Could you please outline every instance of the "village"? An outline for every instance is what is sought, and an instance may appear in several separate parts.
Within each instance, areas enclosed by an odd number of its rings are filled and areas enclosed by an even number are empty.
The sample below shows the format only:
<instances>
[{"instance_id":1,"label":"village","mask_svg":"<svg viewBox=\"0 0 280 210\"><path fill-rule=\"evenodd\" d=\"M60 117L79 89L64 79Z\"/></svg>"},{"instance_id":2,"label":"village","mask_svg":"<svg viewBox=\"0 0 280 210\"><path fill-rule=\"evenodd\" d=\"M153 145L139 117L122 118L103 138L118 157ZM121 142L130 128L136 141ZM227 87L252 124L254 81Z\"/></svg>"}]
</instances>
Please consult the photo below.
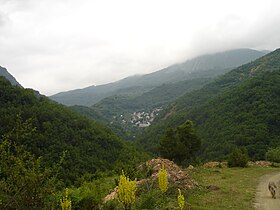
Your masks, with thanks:
<instances>
[{"instance_id":1,"label":"village","mask_svg":"<svg viewBox=\"0 0 280 210\"><path fill-rule=\"evenodd\" d=\"M114 120L109 124L112 124L117 121L118 122L120 122L120 120L122 124L126 124L130 123L132 126L142 128L149 127L152 123L154 121L155 117L159 115L159 112L163 109L161 108L156 108L151 111L142 111L134 112L131 114L122 114L118 116L120 117L114 116L113 118Z\"/></svg>"},{"instance_id":2,"label":"village","mask_svg":"<svg viewBox=\"0 0 280 210\"><path fill-rule=\"evenodd\" d=\"M157 108L149 112L134 112L131 117L131 121L130 121L133 125L138 127L143 128L150 126L151 124L154 120L157 115L159 115L159 112L163 109L159 108Z\"/></svg>"}]
</instances>

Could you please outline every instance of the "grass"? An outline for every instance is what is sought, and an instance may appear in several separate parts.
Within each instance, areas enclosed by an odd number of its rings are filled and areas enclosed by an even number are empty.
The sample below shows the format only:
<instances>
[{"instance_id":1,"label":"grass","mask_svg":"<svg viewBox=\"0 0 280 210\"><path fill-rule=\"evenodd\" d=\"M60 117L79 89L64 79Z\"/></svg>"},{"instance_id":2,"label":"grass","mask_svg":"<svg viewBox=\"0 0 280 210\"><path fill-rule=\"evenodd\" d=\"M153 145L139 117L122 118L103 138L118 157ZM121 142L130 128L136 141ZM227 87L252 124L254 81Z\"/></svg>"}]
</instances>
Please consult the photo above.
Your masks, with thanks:
<instances>
[{"instance_id":1,"label":"grass","mask_svg":"<svg viewBox=\"0 0 280 210\"><path fill-rule=\"evenodd\" d=\"M182 190L186 202L184 210L228 210L232 209L237 210L251 210L253 209L256 190L259 180L259 178L265 174L272 173L276 171L280 171L280 168L251 166L247 168L212 168L196 167L193 169L187 169L188 174L199 183L199 187L192 190ZM100 206L101 200L113 189L115 185L114 180L115 177L106 177L91 183L85 183L79 188L69 189L69 195L72 201L72 205L78 209L92 209L115 210L119 210L123 209L117 199ZM166 193L162 193L159 189L156 183L151 182L147 185L154 187L145 187L138 189L136 201L131 210L179 210L179 207L177 203L178 188L181 188L180 184L176 185L169 185L168 191ZM216 186L220 188L217 190L208 190L207 186Z\"/></svg>"},{"instance_id":2,"label":"grass","mask_svg":"<svg viewBox=\"0 0 280 210\"><path fill-rule=\"evenodd\" d=\"M249 210L253 209L254 200L255 198L256 189L260 177L265 174L280 170L280 169L269 167L264 167L253 166L246 168L205 168L199 167L188 171L192 178L196 180L199 184L199 187L196 189L188 192L187 202L193 209L198 210L221 210L230 209ZM219 187L219 190L208 190L206 186L211 186L210 185Z\"/></svg>"}]
</instances>

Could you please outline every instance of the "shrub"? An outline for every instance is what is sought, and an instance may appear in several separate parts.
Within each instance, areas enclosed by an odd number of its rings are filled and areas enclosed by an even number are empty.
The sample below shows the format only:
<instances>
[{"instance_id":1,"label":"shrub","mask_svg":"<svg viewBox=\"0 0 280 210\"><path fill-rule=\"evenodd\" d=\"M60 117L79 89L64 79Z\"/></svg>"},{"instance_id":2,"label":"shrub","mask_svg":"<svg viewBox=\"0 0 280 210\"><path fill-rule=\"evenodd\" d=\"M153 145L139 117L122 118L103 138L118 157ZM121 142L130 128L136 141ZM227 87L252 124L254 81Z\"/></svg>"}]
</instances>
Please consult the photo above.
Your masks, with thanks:
<instances>
[{"instance_id":1,"label":"shrub","mask_svg":"<svg viewBox=\"0 0 280 210\"><path fill-rule=\"evenodd\" d=\"M280 163L280 147L276 147L278 148L273 148L269 149L266 153L266 160L273 162Z\"/></svg>"},{"instance_id":2,"label":"shrub","mask_svg":"<svg viewBox=\"0 0 280 210\"><path fill-rule=\"evenodd\" d=\"M55 179L52 174L53 173L52 169L48 169L41 166L41 158L37 158L25 150L23 146L19 146L7 139L0 143L0 209L43 209L44 207L51 208L52 203L49 202L50 196L54 193L55 189Z\"/></svg>"},{"instance_id":3,"label":"shrub","mask_svg":"<svg viewBox=\"0 0 280 210\"><path fill-rule=\"evenodd\" d=\"M247 150L244 148L235 148L231 154L229 155L228 164L229 167L246 167L248 162L248 157Z\"/></svg>"}]
</instances>

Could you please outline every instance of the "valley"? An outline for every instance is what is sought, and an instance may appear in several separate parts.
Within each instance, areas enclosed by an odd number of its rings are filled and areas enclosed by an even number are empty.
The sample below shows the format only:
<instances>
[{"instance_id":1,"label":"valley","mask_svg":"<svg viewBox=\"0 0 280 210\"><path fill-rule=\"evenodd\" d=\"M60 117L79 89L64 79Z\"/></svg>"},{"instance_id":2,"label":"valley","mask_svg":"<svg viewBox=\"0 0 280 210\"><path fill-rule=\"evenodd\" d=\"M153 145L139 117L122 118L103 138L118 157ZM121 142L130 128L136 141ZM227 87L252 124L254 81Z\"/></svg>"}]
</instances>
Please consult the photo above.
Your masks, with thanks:
<instances>
[{"instance_id":1,"label":"valley","mask_svg":"<svg viewBox=\"0 0 280 210\"><path fill-rule=\"evenodd\" d=\"M267 54L249 49L238 50L202 56L167 68L151 74L132 77L113 83L58 94L49 98L31 89L24 89L5 68L0 67L0 149L1 153L0 190L0 209L41 209L48 208L61 209L60 199L71 200L73 209L121 209L125 208L136 209L178 209L177 197L179 188L186 200L183 209L253 209L258 179L265 174L279 171L278 154L280 142L279 124L280 114L280 49ZM140 180L134 200L125 206L117 199L104 203L103 198L115 189L123 175L127 181ZM182 187L182 182L170 182L166 193L161 190L158 178L159 171L165 171L171 178L176 168L181 180L198 182L191 187ZM269 166L257 166L248 161L255 161L269 159ZM203 164L210 161L223 161L211 168ZM149 164L158 161L156 169ZM158 156L172 160L156 158ZM20 206L14 201L21 201ZM214 202L220 199L224 202ZM69 198L65 197L67 191Z\"/></svg>"}]
</instances>

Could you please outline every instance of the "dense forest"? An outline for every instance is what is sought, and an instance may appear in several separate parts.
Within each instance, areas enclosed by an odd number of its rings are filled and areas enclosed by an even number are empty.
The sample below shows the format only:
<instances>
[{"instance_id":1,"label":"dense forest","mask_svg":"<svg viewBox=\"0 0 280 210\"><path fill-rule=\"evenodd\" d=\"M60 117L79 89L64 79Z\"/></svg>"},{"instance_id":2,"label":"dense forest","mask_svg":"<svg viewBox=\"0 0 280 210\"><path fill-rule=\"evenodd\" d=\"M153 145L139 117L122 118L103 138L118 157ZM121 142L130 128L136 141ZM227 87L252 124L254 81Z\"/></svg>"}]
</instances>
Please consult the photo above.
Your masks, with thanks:
<instances>
[{"instance_id":1,"label":"dense forest","mask_svg":"<svg viewBox=\"0 0 280 210\"><path fill-rule=\"evenodd\" d=\"M66 107L50 100L46 97L38 94L32 90L25 89L11 85L6 79L0 76L0 113L1 117L0 124L0 137L2 142L5 136L9 136L10 140L18 145L23 145L26 150L37 157L42 157L43 165L49 167L59 162L63 155L64 160L61 166L63 169L60 174L60 178L67 184L73 184L80 177L86 174L91 174L108 170L116 169L124 164L129 164L142 158L146 158L143 154L117 136L109 129L100 124L82 117Z\"/></svg>"},{"instance_id":2,"label":"dense forest","mask_svg":"<svg viewBox=\"0 0 280 210\"><path fill-rule=\"evenodd\" d=\"M279 146L279 127L280 111L279 107L280 101L280 51L279 49L251 63L242 66L218 78L213 82L205 85L202 89L188 93L178 99L165 110L157 120L155 124L148 128L143 136L138 139L139 146L142 146L148 150L157 153L159 140L167 128L177 126L189 119L194 122L199 135L202 139L202 149L200 153L200 158L211 160L221 160L226 159L226 155L230 153L235 146L243 146L247 149L251 159L264 159L265 152L271 147Z\"/></svg>"},{"instance_id":3,"label":"dense forest","mask_svg":"<svg viewBox=\"0 0 280 210\"><path fill-rule=\"evenodd\" d=\"M117 95L105 98L91 107L79 106L72 106L71 108L81 114L85 116L99 121L105 124L109 127L116 133L120 136L127 140L132 140L137 134L141 134L142 130L137 127L131 123L131 119L132 113L137 112L151 112L157 108L163 109L170 103L185 93L198 89L202 87L211 81L211 78L201 78L197 79L182 81L174 83L163 84L148 91L139 95L135 94L131 95ZM121 114L124 118L120 118Z\"/></svg>"}]
</instances>

